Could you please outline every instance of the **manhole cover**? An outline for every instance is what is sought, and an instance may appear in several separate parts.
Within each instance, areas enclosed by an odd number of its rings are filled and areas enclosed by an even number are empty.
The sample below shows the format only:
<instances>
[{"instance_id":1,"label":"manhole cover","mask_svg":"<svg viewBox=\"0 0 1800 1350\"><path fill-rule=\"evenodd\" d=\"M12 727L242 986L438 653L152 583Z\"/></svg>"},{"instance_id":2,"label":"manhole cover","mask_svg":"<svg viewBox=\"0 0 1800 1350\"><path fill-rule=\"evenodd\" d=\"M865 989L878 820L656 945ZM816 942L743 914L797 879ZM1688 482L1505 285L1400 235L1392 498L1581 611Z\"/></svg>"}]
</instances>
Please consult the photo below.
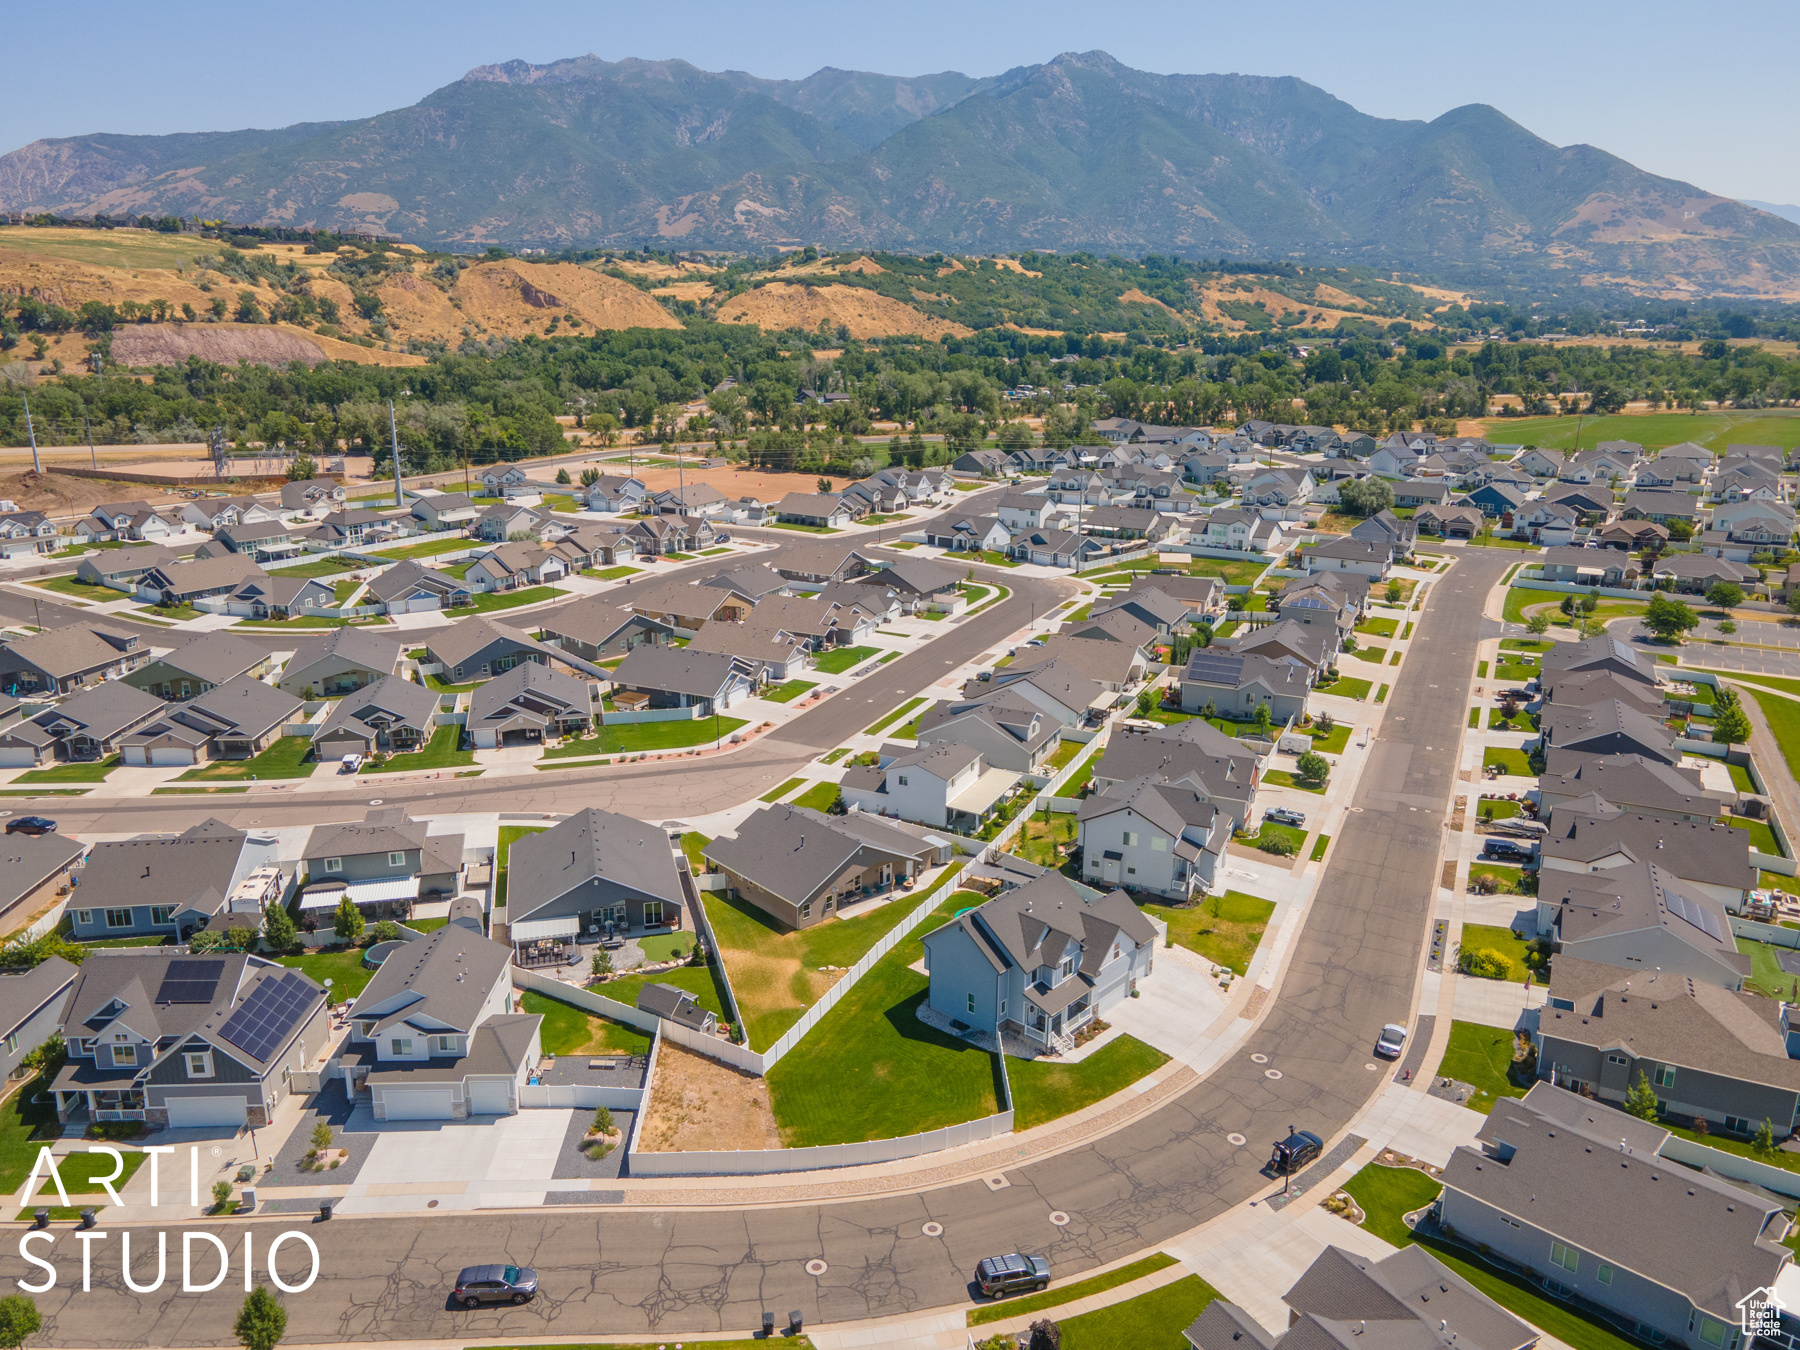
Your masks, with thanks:
<instances>
[{"instance_id":1,"label":"manhole cover","mask_svg":"<svg viewBox=\"0 0 1800 1350\"><path fill-rule=\"evenodd\" d=\"M1247 1142L1247 1137L1240 1133L1233 1132L1226 1136L1229 1143L1236 1147L1243 1147Z\"/></svg>"},{"instance_id":2,"label":"manhole cover","mask_svg":"<svg viewBox=\"0 0 1800 1350\"><path fill-rule=\"evenodd\" d=\"M997 1190L1010 1187L1011 1182L1003 1175L995 1175L982 1178L990 1190Z\"/></svg>"},{"instance_id":3,"label":"manhole cover","mask_svg":"<svg viewBox=\"0 0 1800 1350\"><path fill-rule=\"evenodd\" d=\"M1049 1216L1049 1221L1056 1226L1066 1226L1070 1221L1070 1217L1066 1212L1060 1211L1053 1211Z\"/></svg>"},{"instance_id":4,"label":"manhole cover","mask_svg":"<svg viewBox=\"0 0 1800 1350\"><path fill-rule=\"evenodd\" d=\"M942 1236L944 1229L942 1224L934 1221L925 1223L922 1227L922 1232L924 1236L936 1238Z\"/></svg>"},{"instance_id":5,"label":"manhole cover","mask_svg":"<svg viewBox=\"0 0 1800 1350\"><path fill-rule=\"evenodd\" d=\"M1272 1080L1280 1080L1283 1076L1280 1070L1271 1068L1264 1071L1265 1078Z\"/></svg>"},{"instance_id":6,"label":"manhole cover","mask_svg":"<svg viewBox=\"0 0 1800 1350\"><path fill-rule=\"evenodd\" d=\"M1266 1064L1269 1062L1267 1054L1257 1053L1253 1053L1250 1057L1253 1063L1262 1064Z\"/></svg>"},{"instance_id":7,"label":"manhole cover","mask_svg":"<svg viewBox=\"0 0 1800 1350\"><path fill-rule=\"evenodd\" d=\"M806 1262L805 1269L808 1274L815 1276L822 1276L828 1269L827 1263L821 1259L815 1258Z\"/></svg>"},{"instance_id":8,"label":"manhole cover","mask_svg":"<svg viewBox=\"0 0 1800 1350\"><path fill-rule=\"evenodd\" d=\"M439 1204L438 1200L433 1199L429 1201L427 1207L430 1208L436 1208Z\"/></svg>"},{"instance_id":9,"label":"manhole cover","mask_svg":"<svg viewBox=\"0 0 1800 1350\"><path fill-rule=\"evenodd\" d=\"M378 798L376 799L371 799L368 805L375 806L379 806L383 804L383 799Z\"/></svg>"},{"instance_id":10,"label":"manhole cover","mask_svg":"<svg viewBox=\"0 0 1800 1350\"><path fill-rule=\"evenodd\" d=\"M1366 1070L1375 1071L1378 1067L1375 1063L1370 1062L1365 1065Z\"/></svg>"}]
</instances>

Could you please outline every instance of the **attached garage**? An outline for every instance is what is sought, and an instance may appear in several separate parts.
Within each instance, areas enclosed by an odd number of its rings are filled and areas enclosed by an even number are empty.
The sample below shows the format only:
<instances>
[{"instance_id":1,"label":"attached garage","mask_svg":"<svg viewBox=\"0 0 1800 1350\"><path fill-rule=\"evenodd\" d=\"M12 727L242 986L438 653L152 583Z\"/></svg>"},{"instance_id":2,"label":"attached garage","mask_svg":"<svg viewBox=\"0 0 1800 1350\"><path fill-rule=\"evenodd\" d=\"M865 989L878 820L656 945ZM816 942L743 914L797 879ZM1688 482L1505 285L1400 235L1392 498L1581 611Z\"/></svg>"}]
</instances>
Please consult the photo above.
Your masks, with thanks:
<instances>
[{"instance_id":1,"label":"attached garage","mask_svg":"<svg viewBox=\"0 0 1800 1350\"><path fill-rule=\"evenodd\" d=\"M166 1099L170 1128L229 1127L243 1127L247 1122L247 1098L240 1096L205 1095L201 1096L171 1096Z\"/></svg>"},{"instance_id":2,"label":"attached garage","mask_svg":"<svg viewBox=\"0 0 1800 1350\"><path fill-rule=\"evenodd\" d=\"M382 1090L386 1121L429 1120L449 1120L454 1118L453 1099L454 1088L448 1086L425 1088L389 1088Z\"/></svg>"},{"instance_id":3,"label":"attached garage","mask_svg":"<svg viewBox=\"0 0 1800 1350\"><path fill-rule=\"evenodd\" d=\"M470 1114L510 1114L514 1111L509 1081L504 1079L485 1079L469 1081Z\"/></svg>"}]
</instances>

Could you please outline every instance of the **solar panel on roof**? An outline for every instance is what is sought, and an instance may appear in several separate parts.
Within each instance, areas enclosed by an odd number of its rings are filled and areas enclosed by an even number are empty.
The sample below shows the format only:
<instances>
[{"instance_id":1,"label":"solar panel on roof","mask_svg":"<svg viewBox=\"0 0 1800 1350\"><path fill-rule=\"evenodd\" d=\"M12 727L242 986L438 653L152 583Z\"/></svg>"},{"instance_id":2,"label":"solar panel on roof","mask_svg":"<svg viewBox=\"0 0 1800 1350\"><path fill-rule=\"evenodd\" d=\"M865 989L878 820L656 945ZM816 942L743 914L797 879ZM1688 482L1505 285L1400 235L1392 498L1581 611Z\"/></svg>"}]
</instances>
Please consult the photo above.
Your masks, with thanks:
<instances>
[{"instance_id":1,"label":"solar panel on roof","mask_svg":"<svg viewBox=\"0 0 1800 1350\"><path fill-rule=\"evenodd\" d=\"M221 1037L256 1059L267 1061L318 996L304 976L289 972L277 978L264 978L220 1029Z\"/></svg>"},{"instance_id":2,"label":"solar panel on roof","mask_svg":"<svg viewBox=\"0 0 1800 1350\"><path fill-rule=\"evenodd\" d=\"M1188 671L1190 677L1199 680L1228 680L1235 681L1242 668L1242 657L1230 654L1214 653L1202 650L1194 653L1190 660Z\"/></svg>"},{"instance_id":3,"label":"solar panel on roof","mask_svg":"<svg viewBox=\"0 0 1800 1350\"><path fill-rule=\"evenodd\" d=\"M1725 941L1725 934L1717 916L1691 898L1673 892L1665 892L1664 901L1668 910L1717 941Z\"/></svg>"},{"instance_id":4,"label":"solar panel on roof","mask_svg":"<svg viewBox=\"0 0 1800 1350\"><path fill-rule=\"evenodd\" d=\"M183 959L169 962L156 997L158 1003L211 1003L225 967L224 961Z\"/></svg>"}]
</instances>

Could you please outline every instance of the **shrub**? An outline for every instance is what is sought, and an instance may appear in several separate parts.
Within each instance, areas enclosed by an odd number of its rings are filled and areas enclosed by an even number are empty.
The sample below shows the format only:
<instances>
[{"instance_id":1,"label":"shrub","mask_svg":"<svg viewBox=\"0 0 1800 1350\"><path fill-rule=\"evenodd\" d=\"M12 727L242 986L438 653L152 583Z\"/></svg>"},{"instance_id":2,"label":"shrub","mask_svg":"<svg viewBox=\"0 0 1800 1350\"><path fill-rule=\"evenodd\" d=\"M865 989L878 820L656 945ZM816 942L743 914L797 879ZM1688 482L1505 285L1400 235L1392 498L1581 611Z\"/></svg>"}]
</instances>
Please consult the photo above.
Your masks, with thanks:
<instances>
[{"instance_id":1,"label":"shrub","mask_svg":"<svg viewBox=\"0 0 1800 1350\"><path fill-rule=\"evenodd\" d=\"M594 1114L592 1127L594 1131L602 1133L611 1133L615 1128L614 1120L608 1108L602 1106L597 1108Z\"/></svg>"},{"instance_id":2,"label":"shrub","mask_svg":"<svg viewBox=\"0 0 1800 1350\"><path fill-rule=\"evenodd\" d=\"M211 1189L213 1200L213 1213L222 1212L231 1200L232 1190L232 1184L224 1179L214 1183Z\"/></svg>"},{"instance_id":3,"label":"shrub","mask_svg":"<svg viewBox=\"0 0 1800 1350\"><path fill-rule=\"evenodd\" d=\"M1459 967L1464 973L1477 978L1504 980L1511 977L1511 963L1504 954L1494 949L1481 948L1472 950L1462 949L1459 955Z\"/></svg>"},{"instance_id":4,"label":"shrub","mask_svg":"<svg viewBox=\"0 0 1800 1350\"><path fill-rule=\"evenodd\" d=\"M373 931L374 941L381 942L397 940L401 937L401 929L399 924L392 920L383 919L376 924Z\"/></svg>"},{"instance_id":5,"label":"shrub","mask_svg":"<svg viewBox=\"0 0 1800 1350\"><path fill-rule=\"evenodd\" d=\"M310 1142L315 1152L323 1151L331 1147L333 1140L333 1132L327 1122L320 1120L315 1124L310 1136Z\"/></svg>"},{"instance_id":6,"label":"shrub","mask_svg":"<svg viewBox=\"0 0 1800 1350\"><path fill-rule=\"evenodd\" d=\"M1287 857L1297 853L1298 847L1292 839L1282 834L1264 834L1257 841L1256 846L1259 850L1272 855Z\"/></svg>"}]
</instances>

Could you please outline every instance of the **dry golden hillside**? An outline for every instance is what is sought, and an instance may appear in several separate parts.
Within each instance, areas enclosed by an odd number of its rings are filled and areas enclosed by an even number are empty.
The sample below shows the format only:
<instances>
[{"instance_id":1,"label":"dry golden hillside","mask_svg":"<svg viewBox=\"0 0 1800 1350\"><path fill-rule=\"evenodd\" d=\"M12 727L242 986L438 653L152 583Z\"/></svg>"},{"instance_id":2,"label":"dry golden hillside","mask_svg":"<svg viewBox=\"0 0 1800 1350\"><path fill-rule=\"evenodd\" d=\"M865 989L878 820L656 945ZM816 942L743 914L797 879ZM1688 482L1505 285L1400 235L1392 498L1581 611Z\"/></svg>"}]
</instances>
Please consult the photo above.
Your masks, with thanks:
<instances>
[{"instance_id":1,"label":"dry golden hillside","mask_svg":"<svg viewBox=\"0 0 1800 1350\"><path fill-rule=\"evenodd\" d=\"M839 285L809 287L777 282L740 295L718 307L717 316L721 322L756 324L770 330L793 328L811 331L823 323L832 328L843 324L854 338L863 339L902 334L914 334L933 339L946 335L966 336L974 330L926 314L910 306L865 289Z\"/></svg>"},{"instance_id":2,"label":"dry golden hillside","mask_svg":"<svg viewBox=\"0 0 1800 1350\"><path fill-rule=\"evenodd\" d=\"M464 321L479 324L491 332L511 337L542 330L555 314L577 315L586 327L597 329L650 328L679 328L681 323L653 298L627 282L572 263L543 264L509 260L471 266L462 273L451 293L459 303Z\"/></svg>"}]
</instances>

